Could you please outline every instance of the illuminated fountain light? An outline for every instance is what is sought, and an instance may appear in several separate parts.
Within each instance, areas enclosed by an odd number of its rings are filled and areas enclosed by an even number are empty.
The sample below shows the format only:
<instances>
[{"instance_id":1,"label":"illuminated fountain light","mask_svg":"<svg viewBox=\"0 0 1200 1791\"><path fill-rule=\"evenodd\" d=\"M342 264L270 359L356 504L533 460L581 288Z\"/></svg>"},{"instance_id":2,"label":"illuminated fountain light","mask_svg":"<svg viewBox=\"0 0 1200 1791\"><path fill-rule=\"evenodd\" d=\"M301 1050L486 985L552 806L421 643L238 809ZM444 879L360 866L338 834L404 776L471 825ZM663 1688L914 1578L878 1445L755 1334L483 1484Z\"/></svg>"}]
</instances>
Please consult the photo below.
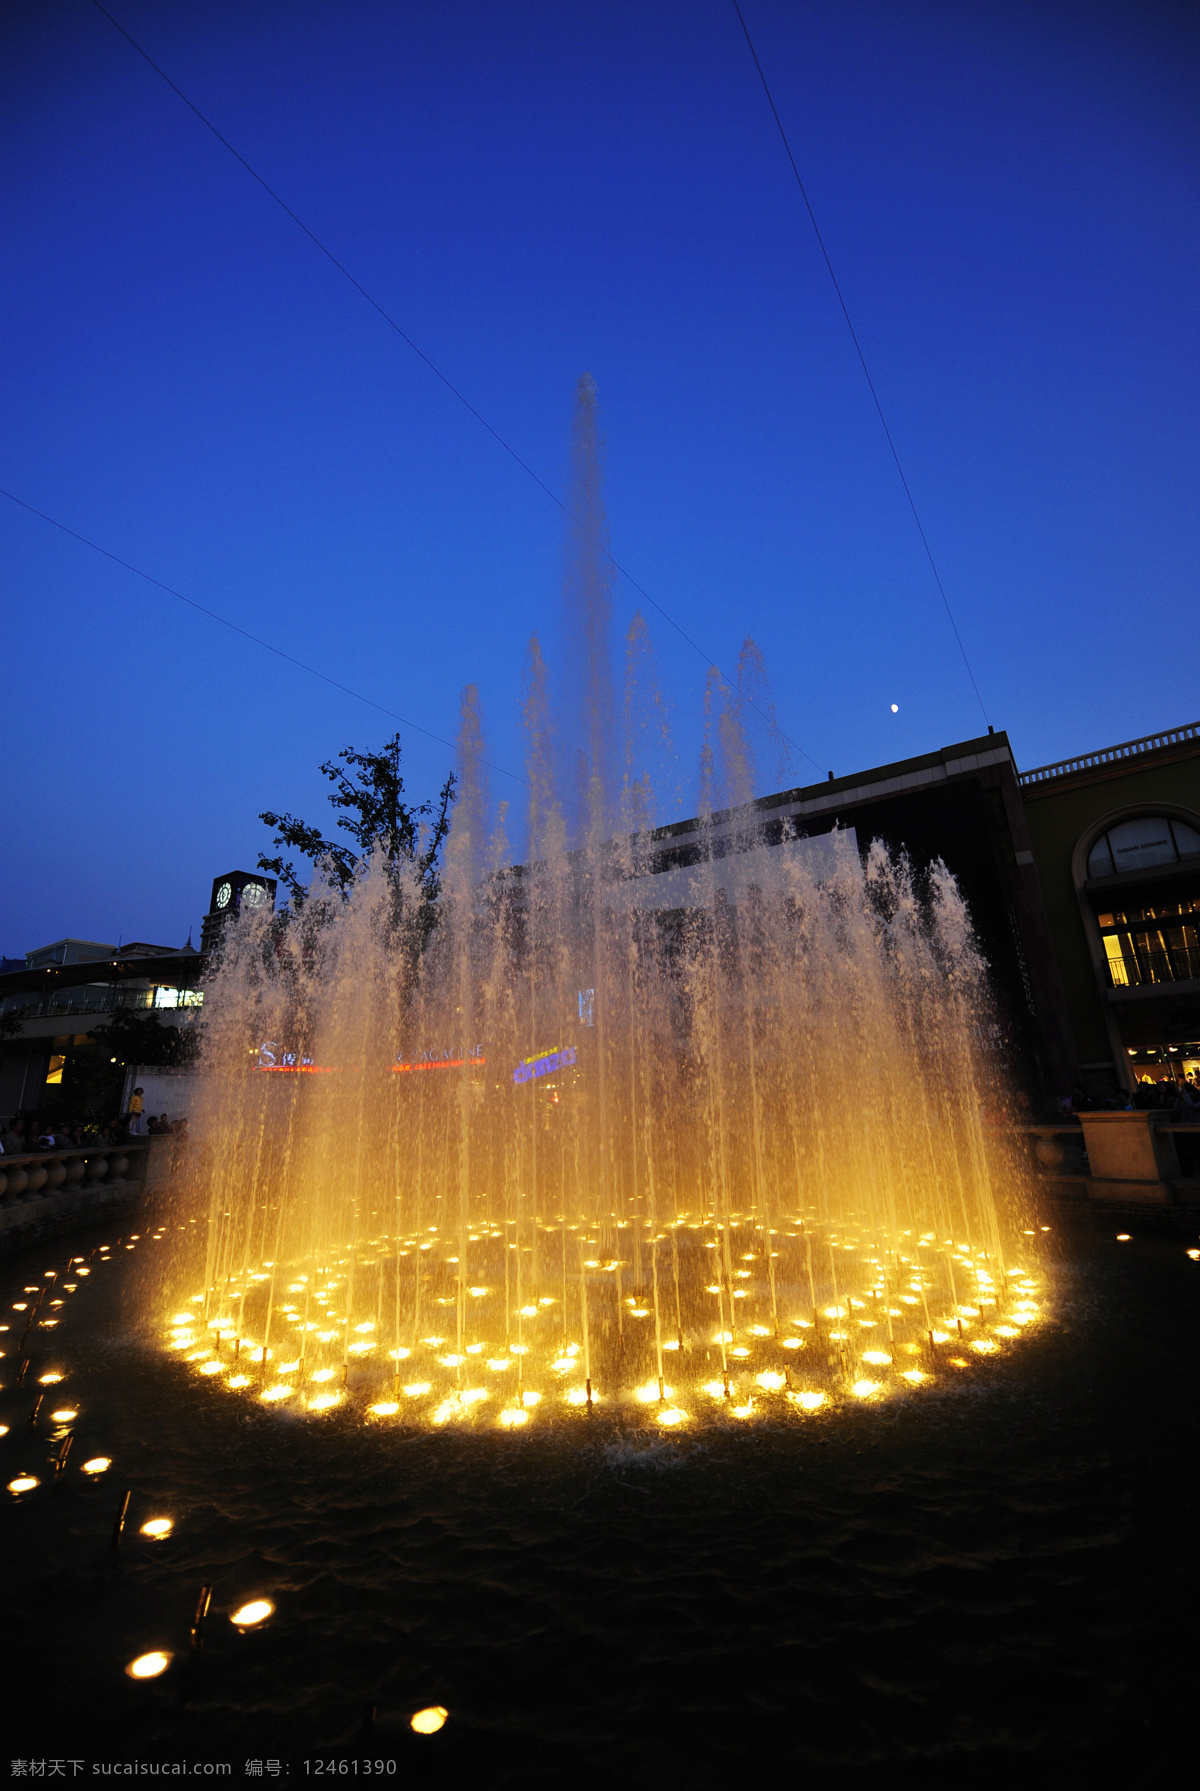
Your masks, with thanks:
<instances>
[{"instance_id":1,"label":"illuminated fountain light","mask_svg":"<svg viewBox=\"0 0 1200 1791\"><path fill-rule=\"evenodd\" d=\"M53 1421L63 1423L72 1421L78 1417L78 1410L71 1408L58 1408L50 1414Z\"/></svg>"},{"instance_id":2,"label":"illuminated fountain light","mask_svg":"<svg viewBox=\"0 0 1200 1791\"><path fill-rule=\"evenodd\" d=\"M881 1391L881 1384L864 1378L853 1383L852 1392L858 1399L867 1399Z\"/></svg>"},{"instance_id":3,"label":"illuminated fountain light","mask_svg":"<svg viewBox=\"0 0 1200 1791\"><path fill-rule=\"evenodd\" d=\"M438 1732L444 1725L448 1716L447 1708L440 1706L432 1706L416 1711L410 1719L410 1727L418 1734L432 1734Z\"/></svg>"},{"instance_id":4,"label":"illuminated fountain light","mask_svg":"<svg viewBox=\"0 0 1200 1791\"><path fill-rule=\"evenodd\" d=\"M168 1669L174 1656L170 1651L157 1650L142 1655L129 1662L124 1669L126 1675L135 1680L144 1680L158 1677Z\"/></svg>"},{"instance_id":5,"label":"illuminated fountain light","mask_svg":"<svg viewBox=\"0 0 1200 1791\"><path fill-rule=\"evenodd\" d=\"M272 1615L275 1608L273 1603L266 1599L258 1599L247 1602L231 1615L230 1621L238 1628L242 1630L258 1626Z\"/></svg>"},{"instance_id":6,"label":"illuminated fountain light","mask_svg":"<svg viewBox=\"0 0 1200 1791\"><path fill-rule=\"evenodd\" d=\"M687 1422L690 1414L680 1408L668 1406L657 1414L657 1422L667 1428L677 1427Z\"/></svg>"},{"instance_id":7,"label":"illuminated fountain light","mask_svg":"<svg viewBox=\"0 0 1200 1791\"><path fill-rule=\"evenodd\" d=\"M140 1533L155 1540L160 1540L169 1535L173 1528L173 1520L165 1517L151 1518L140 1526Z\"/></svg>"},{"instance_id":8,"label":"illuminated fountain light","mask_svg":"<svg viewBox=\"0 0 1200 1791\"><path fill-rule=\"evenodd\" d=\"M674 1397L675 1389L664 1384L661 1389L658 1381L652 1381L635 1389L635 1398L640 1402L646 1404L657 1402L661 1399L670 1399Z\"/></svg>"},{"instance_id":9,"label":"illuminated fountain light","mask_svg":"<svg viewBox=\"0 0 1200 1791\"><path fill-rule=\"evenodd\" d=\"M372 1415L380 1417L393 1416L401 1410L399 1402L386 1400L373 1404L367 1408Z\"/></svg>"},{"instance_id":10,"label":"illuminated fountain light","mask_svg":"<svg viewBox=\"0 0 1200 1791\"><path fill-rule=\"evenodd\" d=\"M26 1474L18 1476L8 1483L9 1492L18 1496L34 1489L39 1485L39 1479L31 1475Z\"/></svg>"},{"instance_id":11,"label":"illuminated fountain light","mask_svg":"<svg viewBox=\"0 0 1200 1791\"><path fill-rule=\"evenodd\" d=\"M90 1475L100 1475L107 1471L111 1465L111 1458L100 1456L88 1460L81 1465L83 1472Z\"/></svg>"}]
</instances>

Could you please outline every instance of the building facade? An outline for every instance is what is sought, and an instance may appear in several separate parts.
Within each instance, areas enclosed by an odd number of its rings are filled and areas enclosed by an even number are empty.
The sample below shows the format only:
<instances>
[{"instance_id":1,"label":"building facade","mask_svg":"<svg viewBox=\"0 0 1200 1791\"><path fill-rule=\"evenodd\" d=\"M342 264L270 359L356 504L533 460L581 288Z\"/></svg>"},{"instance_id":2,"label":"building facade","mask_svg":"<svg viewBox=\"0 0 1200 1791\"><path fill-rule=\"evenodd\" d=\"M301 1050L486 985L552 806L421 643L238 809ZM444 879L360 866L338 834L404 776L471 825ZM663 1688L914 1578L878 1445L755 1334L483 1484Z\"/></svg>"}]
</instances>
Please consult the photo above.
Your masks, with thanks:
<instances>
[{"instance_id":1,"label":"building facade","mask_svg":"<svg viewBox=\"0 0 1200 1791\"><path fill-rule=\"evenodd\" d=\"M1095 1095L1114 1095L1148 1076L1156 1080L1181 1068L1200 1073L1200 726L1199 722L1021 773L1019 784L1083 1083Z\"/></svg>"}]
</instances>

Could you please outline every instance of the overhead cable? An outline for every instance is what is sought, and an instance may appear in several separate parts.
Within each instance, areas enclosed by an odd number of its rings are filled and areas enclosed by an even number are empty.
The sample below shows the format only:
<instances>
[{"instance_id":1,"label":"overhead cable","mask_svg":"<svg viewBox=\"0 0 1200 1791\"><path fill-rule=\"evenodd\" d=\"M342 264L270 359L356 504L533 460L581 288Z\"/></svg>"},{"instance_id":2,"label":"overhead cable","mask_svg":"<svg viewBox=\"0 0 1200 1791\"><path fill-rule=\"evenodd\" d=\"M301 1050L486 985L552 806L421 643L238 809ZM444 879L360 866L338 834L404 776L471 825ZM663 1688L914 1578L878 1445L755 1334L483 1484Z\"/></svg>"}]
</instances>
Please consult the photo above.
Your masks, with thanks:
<instances>
[{"instance_id":1,"label":"overhead cable","mask_svg":"<svg viewBox=\"0 0 1200 1791\"><path fill-rule=\"evenodd\" d=\"M856 352L881 424L966 670L986 723L989 718L914 499L839 283L787 136L738 0L732 0L769 106L777 127Z\"/></svg>"},{"instance_id":2,"label":"overhead cable","mask_svg":"<svg viewBox=\"0 0 1200 1791\"><path fill-rule=\"evenodd\" d=\"M407 727L455 751L455 743L414 722L335 679L240 626L214 610L181 592L1 487L0 494L57 529L162 591L292 665ZM482 760L491 770L526 785L527 779L490 761Z\"/></svg>"},{"instance_id":3,"label":"overhead cable","mask_svg":"<svg viewBox=\"0 0 1200 1791\"><path fill-rule=\"evenodd\" d=\"M92 3L142 58L372 308L567 518L572 514L564 500L549 486L339 259L105 7L97 0ZM730 691L738 688L718 664L607 549L604 556L617 572L720 677ZM738 696L767 722L772 731L813 765L819 762L780 728L777 721L742 691Z\"/></svg>"}]
</instances>

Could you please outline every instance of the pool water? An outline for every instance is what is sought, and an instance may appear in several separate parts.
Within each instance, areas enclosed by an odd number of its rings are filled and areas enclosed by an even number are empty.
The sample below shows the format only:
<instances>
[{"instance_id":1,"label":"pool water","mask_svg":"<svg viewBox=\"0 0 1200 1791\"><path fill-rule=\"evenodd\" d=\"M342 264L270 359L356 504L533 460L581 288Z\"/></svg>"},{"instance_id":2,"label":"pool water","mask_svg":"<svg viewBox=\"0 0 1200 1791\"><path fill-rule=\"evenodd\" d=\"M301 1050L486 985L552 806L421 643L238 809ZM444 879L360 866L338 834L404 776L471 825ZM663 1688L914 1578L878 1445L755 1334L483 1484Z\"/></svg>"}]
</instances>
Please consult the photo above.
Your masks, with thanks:
<instances>
[{"instance_id":1,"label":"pool water","mask_svg":"<svg viewBox=\"0 0 1200 1791\"><path fill-rule=\"evenodd\" d=\"M308 1422L230 1399L163 1355L142 1317L158 1254L149 1233L91 1266L35 1343L25 1384L14 1386L18 1323L0 1341L3 1485L27 1471L40 1485L6 1502L3 1581L9 1756L41 1760L230 1762L235 1782L251 1761L279 1760L281 1777L314 1776L314 1761L391 1761L399 1783L744 1785L760 1781L980 1787L1166 1783L1191 1756L1196 1675L1199 1268L1181 1238L1117 1241L1109 1230L1056 1238L1049 1320L1011 1356L966 1368L931 1392L791 1423L715 1424L681 1435L598 1411L591 1420L472 1434L366 1428L347 1410ZM5 1260L0 1275L7 1309L32 1285L108 1234L90 1233ZM168 1672L138 1684L124 1665L154 1648L174 1653ZM202 1584L214 1586L201 1652L189 1653L189 1628ZM256 1597L276 1607L261 1628L238 1632L229 1614ZM410 1714L438 1703L451 1713L438 1735L413 1735ZM109 1541L124 1488L133 1489L121 1550ZM174 1520L162 1541L140 1534L152 1517ZM67 1429L72 1451L60 1476L53 1463ZM37 1377L58 1366L64 1381L43 1390ZM113 1466L90 1476L81 1464L107 1456Z\"/></svg>"}]
</instances>

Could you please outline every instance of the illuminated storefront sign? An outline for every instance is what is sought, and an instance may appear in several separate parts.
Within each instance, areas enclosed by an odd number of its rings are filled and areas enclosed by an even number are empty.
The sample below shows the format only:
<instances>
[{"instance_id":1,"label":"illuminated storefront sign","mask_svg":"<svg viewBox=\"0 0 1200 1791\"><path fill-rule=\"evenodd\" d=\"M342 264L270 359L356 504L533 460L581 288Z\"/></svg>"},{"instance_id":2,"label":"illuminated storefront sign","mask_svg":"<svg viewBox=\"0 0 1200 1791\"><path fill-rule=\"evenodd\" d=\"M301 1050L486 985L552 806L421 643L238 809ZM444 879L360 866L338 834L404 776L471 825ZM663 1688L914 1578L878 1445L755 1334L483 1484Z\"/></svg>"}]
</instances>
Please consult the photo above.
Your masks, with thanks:
<instances>
[{"instance_id":1,"label":"illuminated storefront sign","mask_svg":"<svg viewBox=\"0 0 1200 1791\"><path fill-rule=\"evenodd\" d=\"M483 1044L479 1043L473 1048L436 1049L423 1051L416 1059L397 1059L391 1068L398 1073L406 1073L484 1065L486 1061Z\"/></svg>"},{"instance_id":2,"label":"illuminated storefront sign","mask_svg":"<svg viewBox=\"0 0 1200 1791\"><path fill-rule=\"evenodd\" d=\"M434 1049L423 1051L417 1059L398 1058L390 1067L394 1074L478 1066L486 1064L483 1044L470 1048ZM256 1068L264 1071L319 1074L334 1073L333 1067L317 1066L311 1057L281 1048L277 1041L266 1041L258 1047Z\"/></svg>"},{"instance_id":3,"label":"illuminated storefront sign","mask_svg":"<svg viewBox=\"0 0 1200 1791\"><path fill-rule=\"evenodd\" d=\"M333 1073L332 1069L316 1065L311 1058L295 1052L282 1049L276 1041L264 1041L257 1050L258 1062L254 1067L263 1071L318 1074Z\"/></svg>"},{"instance_id":4,"label":"illuminated storefront sign","mask_svg":"<svg viewBox=\"0 0 1200 1791\"><path fill-rule=\"evenodd\" d=\"M524 1060L513 1071L513 1082L519 1085L540 1077L552 1074L559 1069L575 1065L578 1059L574 1045L534 1055Z\"/></svg>"}]
</instances>

